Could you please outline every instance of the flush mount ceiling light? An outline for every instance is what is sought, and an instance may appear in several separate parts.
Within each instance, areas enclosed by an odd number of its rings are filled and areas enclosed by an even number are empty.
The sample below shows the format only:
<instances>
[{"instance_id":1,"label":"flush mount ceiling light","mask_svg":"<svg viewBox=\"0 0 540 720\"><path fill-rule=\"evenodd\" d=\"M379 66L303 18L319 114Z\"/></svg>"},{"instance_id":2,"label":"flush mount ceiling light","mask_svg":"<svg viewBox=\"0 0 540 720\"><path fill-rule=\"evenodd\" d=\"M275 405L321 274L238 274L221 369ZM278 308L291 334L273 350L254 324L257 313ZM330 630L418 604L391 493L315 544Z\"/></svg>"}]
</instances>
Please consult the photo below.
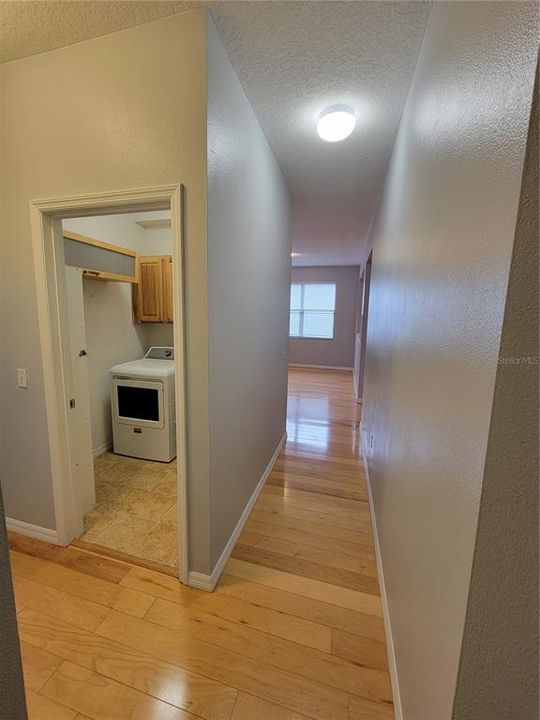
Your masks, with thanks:
<instances>
[{"instance_id":1,"label":"flush mount ceiling light","mask_svg":"<svg viewBox=\"0 0 540 720\"><path fill-rule=\"evenodd\" d=\"M320 138L328 142L337 142L346 138L353 132L356 122L355 116L353 110L346 106L334 106L323 111L317 123L317 132Z\"/></svg>"}]
</instances>

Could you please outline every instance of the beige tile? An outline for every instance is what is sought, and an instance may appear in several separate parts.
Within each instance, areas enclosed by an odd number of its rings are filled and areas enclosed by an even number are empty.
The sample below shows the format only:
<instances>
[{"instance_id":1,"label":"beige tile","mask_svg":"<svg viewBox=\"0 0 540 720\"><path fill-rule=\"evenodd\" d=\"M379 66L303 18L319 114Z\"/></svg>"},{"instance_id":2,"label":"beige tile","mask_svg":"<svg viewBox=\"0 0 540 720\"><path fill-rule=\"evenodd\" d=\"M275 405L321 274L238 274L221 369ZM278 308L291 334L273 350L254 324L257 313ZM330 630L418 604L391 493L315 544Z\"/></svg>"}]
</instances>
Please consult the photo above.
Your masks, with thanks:
<instances>
[{"instance_id":1,"label":"beige tile","mask_svg":"<svg viewBox=\"0 0 540 720\"><path fill-rule=\"evenodd\" d=\"M81 537L81 539L87 542L97 542L96 537L101 534L114 519L114 513L108 512L105 507L97 506L84 516L84 533Z\"/></svg>"},{"instance_id":2,"label":"beige tile","mask_svg":"<svg viewBox=\"0 0 540 720\"><path fill-rule=\"evenodd\" d=\"M136 554L145 558L173 565L177 563L178 553L178 536L176 526L163 523L156 523L149 532L136 547Z\"/></svg>"},{"instance_id":3,"label":"beige tile","mask_svg":"<svg viewBox=\"0 0 540 720\"><path fill-rule=\"evenodd\" d=\"M136 503L144 498L146 493L143 489L127 485L102 493L96 489L96 499L101 512L116 510L124 510Z\"/></svg>"},{"instance_id":4,"label":"beige tile","mask_svg":"<svg viewBox=\"0 0 540 720\"><path fill-rule=\"evenodd\" d=\"M164 514L162 518L162 522L169 524L173 524L173 525L177 526L178 522L177 513L177 502L175 501L171 508Z\"/></svg>"},{"instance_id":5,"label":"beige tile","mask_svg":"<svg viewBox=\"0 0 540 720\"><path fill-rule=\"evenodd\" d=\"M143 539L149 532L153 528L154 524L142 518L119 511L116 516L101 532L89 533L92 539L90 541L125 552L133 554L137 554L134 550Z\"/></svg>"},{"instance_id":6,"label":"beige tile","mask_svg":"<svg viewBox=\"0 0 540 720\"><path fill-rule=\"evenodd\" d=\"M169 477L163 477L154 487L151 491L160 494L165 494L175 498L176 500L177 494L177 482L176 475L173 475Z\"/></svg>"},{"instance_id":7,"label":"beige tile","mask_svg":"<svg viewBox=\"0 0 540 720\"><path fill-rule=\"evenodd\" d=\"M176 461L168 464L122 457L111 453L106 453L95 459L96 496L97 504L84 518L85 532L81 539L136 556L175 565L177 559L176 504L177 500Z\"/></svg>"},{"instance_id":8,"label":"beige tile","mask_svg":"<svg viewBox=\"0 0 540 720\"><path fill-rule=\"evenodd\" d=\"M130 479L132 486L148 491L152 491L162 481L165 476L165 472L161 468L141 467L134 473Z\"/></svg>"},{"instance_id":9,"label":"beige tile","mask_svg":"<svg viewBox=\"0 0 540 720\"><path fill-rule=\"evenodd\" d=\"M174 509L177 500L168 495L159 494L154 492L146 492L143 497L131 505L129 512L135 515L154 522L159 522L164 521L164 517L170 510Z\"/></svg>"}]
</instances>

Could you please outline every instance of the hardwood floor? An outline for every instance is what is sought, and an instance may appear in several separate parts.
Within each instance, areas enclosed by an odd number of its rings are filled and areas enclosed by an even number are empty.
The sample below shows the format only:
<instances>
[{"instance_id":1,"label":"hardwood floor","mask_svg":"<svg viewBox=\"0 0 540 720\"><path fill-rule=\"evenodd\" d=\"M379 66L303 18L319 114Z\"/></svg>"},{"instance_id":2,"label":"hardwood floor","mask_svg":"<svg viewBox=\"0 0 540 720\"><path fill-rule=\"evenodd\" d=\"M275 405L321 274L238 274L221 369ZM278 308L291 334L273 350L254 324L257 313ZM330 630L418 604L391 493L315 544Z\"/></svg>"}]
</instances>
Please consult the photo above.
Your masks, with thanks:
<instances>
[{"instance_id":1,"label":"hardwood floor","mask_svg":"<svg viewBox=\"0 0 540 720\"><path fill-rule=\"evenodd\" d=\"M359 406L353 401L351 377L347 373L292 370L290 376L287 443L236 546L215 592L210 594L180 585L174 577L83 551L78 547L59 548L12 535L12 563L30 720L195 720L392 720L393 710L377 576L358 434Z\"/></svg>"}]
</instances>

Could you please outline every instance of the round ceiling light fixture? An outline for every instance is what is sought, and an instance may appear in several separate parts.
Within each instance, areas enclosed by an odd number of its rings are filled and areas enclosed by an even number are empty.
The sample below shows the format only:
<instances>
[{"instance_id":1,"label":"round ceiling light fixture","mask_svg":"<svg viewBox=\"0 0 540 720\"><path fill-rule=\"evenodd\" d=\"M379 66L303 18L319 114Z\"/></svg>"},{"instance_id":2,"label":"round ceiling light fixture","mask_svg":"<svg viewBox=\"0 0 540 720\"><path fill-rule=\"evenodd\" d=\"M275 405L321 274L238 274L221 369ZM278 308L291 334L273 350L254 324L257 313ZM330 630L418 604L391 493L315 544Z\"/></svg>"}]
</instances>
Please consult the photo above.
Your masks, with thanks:
<instances>
[{"instance_id":1,"label":"round ceiling light fixture","mask_svg":"<svg viewBox=\"0 0 540 720\"><path fill-rule=\"evenodd\" d=\"M335 106L325 109L321 114L317 124L317 132L320 138L328 142L337 142L345 139L353 132L356 122L354 112L349 106Z\"/></svg>"}]
</instances>

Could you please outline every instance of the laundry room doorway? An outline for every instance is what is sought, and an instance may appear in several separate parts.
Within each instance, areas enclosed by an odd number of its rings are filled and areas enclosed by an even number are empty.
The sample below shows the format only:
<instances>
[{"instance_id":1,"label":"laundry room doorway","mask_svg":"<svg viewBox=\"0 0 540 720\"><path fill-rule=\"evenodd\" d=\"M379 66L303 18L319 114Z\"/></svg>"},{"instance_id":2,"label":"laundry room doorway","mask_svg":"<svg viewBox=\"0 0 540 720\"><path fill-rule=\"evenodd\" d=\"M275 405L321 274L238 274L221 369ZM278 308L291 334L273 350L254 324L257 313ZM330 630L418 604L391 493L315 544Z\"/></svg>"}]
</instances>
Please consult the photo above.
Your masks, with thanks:
<instances>
[{"instance_id":1,"label":"laundry room doorway","mask_svg":"<svg viewBox=\"0 0 540 720\"><path fill-rule=\"evenodd\" d=\"M186 469L187 465L183 280L182 186L31 203L32 228L36 266L36 288L48 300L39 311L58 541L62 545L73 543L85 550L128 560L187 579L188 570Z\"/></svg>"}]
</instances>

